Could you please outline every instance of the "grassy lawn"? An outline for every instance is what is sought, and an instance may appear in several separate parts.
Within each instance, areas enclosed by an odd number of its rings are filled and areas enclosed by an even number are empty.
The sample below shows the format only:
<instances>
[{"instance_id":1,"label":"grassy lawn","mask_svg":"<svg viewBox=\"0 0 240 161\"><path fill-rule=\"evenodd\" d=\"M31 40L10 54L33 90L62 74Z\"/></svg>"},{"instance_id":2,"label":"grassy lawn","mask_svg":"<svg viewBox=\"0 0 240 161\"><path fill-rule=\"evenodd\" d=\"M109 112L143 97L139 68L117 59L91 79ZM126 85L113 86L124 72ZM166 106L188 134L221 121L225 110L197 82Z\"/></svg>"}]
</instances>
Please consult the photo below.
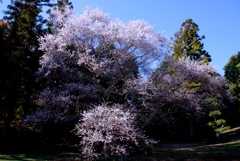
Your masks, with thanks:
<instances>
[{"instance_id":1,"label":"grassy lawn","mask_svg":"<svg viewBox=\"0 0 240 161\"><path fill-rule=\"evenodd\" d=\"M10 160L19 161L37 161L56 160L69 160L72 158L75 160L82 160L80 159L79 148L76 146L67 146L55 145L53 146L49 146L29 147L23 147L25 148L20 147L8 148L8 150L1 149L3 150L1 151L0 152L0 161Z\"/></svg>"},{"instance_id":2,"label":"grassy lawn","mask_svg":"<svg viewBox=\"0 0 240 161\"><path fill-rule=\"evenodd\" d=\"M186 160L190 161L192 160L199 161L203 161L207 160L211 161L220 160L228 161L233 160L235 161L240 160L240 140L230 141L230 142L215 144L202 144L197 143L193 144L161 144L155 147L151 153L147 155L142 154L134 155L130 156L127 160L136 161L172 161L179 160L177 161ZM37 149L16 149L11 152L0 153L0 160L2 161L6 160L23 161L41 161L45 160L60 161L66 160L77 161L83 161L83 160L78 152L78 148L76 147L53 146L48 148L44 147L41 147Z\"/></svg>"},{"instance_id":3,"label":"grassy lawn","mask_svg":"<svg viewBox=\"0 0 240 161\"><path fill-rule=\"evenodd\" d=\"M153 150L152 154L145 158L150 161L172 160L178 160L178 161L182 160L203 161L207 160L211 161L225 161L236 160L234 161L240 160L240 140L230 142L217 144L201 144L197 143L193 144L166 144L160 145Z\"/></svg>"},{"instance_id":4,"label":"grassy lawn","mask_svg":"<svg viewBox=\"0 0 240 161\"><path fill-rule=\"evenodd\" d=\"M153 151L149 154L135 154L130 156L125 160L132 161L240 161L240 132L232 132L225 135L222 139L218 144L195 143L181 144L160 144L154 147ZM44 146L24 148L20 147L16 147L12 148L8 147L6 149L2 148L0 150L0 161L14 160L15 161L43 161L47 160L52 161L84 161L84 160L79 153L79 148L76 146L59 146L56 145L52 146Z\"/></svg>"}]
</instances>

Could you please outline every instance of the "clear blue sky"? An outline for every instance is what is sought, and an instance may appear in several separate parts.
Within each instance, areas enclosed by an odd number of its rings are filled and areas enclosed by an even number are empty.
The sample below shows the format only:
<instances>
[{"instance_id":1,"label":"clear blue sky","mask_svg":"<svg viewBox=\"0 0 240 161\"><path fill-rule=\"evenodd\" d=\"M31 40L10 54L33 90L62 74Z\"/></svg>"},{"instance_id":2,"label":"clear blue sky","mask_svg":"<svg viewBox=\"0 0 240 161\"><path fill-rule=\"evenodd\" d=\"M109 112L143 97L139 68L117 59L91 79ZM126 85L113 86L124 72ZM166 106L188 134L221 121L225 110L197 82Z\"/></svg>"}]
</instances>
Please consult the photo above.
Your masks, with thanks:
<instances>
[{"instance_id":1,"label":"clear blue sky","mask_svg":"<svg viewBox=\"0 0 240 161\"><path fill-rule=\"evenodd\" d=\"M222 75L224 75L223 68L228 61L230 57L240 51L240 0L70 0L73 4L75 14L81 14L83 8L87 5L94 7L97 7L109 14L112 19L118 18L125 22L127 22L131 20L142 19L148 22L149 24L154 26L157 31L164 31L165 36L172 37L175 32L179 30L182 22L191 17L195 23L199 25L200 30L198 35L205 35L206 37L203 41L205 50L208 51L212 58L211 65L215 66L219 68L218 72ZM6 5L10 3L10 0L3 0L3 3L0 3L0 11L6 9ZM0 18L4 15L0 12Z\"/></svg>"}]
</instances>

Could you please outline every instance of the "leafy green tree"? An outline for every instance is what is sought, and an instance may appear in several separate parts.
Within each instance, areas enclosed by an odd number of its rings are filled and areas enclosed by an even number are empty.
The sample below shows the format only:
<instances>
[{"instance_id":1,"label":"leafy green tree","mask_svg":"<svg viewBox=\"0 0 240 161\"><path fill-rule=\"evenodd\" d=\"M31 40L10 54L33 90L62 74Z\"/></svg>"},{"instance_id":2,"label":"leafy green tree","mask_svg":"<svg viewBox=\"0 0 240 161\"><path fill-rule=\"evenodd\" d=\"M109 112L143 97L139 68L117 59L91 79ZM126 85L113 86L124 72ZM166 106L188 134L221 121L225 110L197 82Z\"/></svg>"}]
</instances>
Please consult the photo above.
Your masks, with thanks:
<instances>
[{"instance_id":1,"label":"leafy green tree","mask_svg":"<svg viewBox=\"0 0 240 161\"><path fill-rule=\"evenodd\" d=\"M228 115L227 119L231 126L235 126L235 127L240 125L240 118L239 120L240 112L240 76L240 52L237 53L239 54L236 54L232 55L228 62L225 66L224 68L225 72L224 76L225 76L228 82L228 87L234 98L234 102L233 102L228 106L230 107L229 110L223 112Z\"/></svg>"},{"instance_id":2,"label":"leafy green tree","mask_svg":"<svg viewBox=\"0 0 240 161\"><path fill-rule=\"evenodd\" d=\"M229 82L229 88L232 93L234 97L237 102L240 102L240 51L239 53L234 55L230 58L228 63L226 64L224 68L225 72L225 76Z\"/></svg>"},{"instance_id":3,"label":"leafy green tree","mask_svg":"<svg viewBox=\"0 0 240 161\"><path fill-rule=\"evenodd\" d=\"M184 57L188 57L192 60L198 60L204 61L207 65L210 61L211 63L211 57L204 49L203 51L204 45L201 41L206 37L204 36L202 36L200 37L197 32L199 31L199 28L197 24L191 19L188 19L184 22L183 22L179 31L175 33L174 38L174 42L172 47L173 49L173 56L175 60L179 60L177 59Z\"/></svg>"}]
</instances>

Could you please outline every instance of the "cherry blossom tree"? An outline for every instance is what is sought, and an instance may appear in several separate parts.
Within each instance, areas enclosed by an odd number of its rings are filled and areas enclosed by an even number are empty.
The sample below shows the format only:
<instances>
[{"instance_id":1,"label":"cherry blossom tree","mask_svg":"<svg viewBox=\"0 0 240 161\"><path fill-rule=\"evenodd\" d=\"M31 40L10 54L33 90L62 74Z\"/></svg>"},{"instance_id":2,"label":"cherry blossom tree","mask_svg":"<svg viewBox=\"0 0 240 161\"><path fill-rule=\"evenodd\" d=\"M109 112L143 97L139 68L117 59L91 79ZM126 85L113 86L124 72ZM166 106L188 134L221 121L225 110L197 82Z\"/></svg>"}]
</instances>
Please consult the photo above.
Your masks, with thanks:
<instances>
[{"instance_id":1,"label":"cherry blossom tree","mask_svg":"<svg viewBox=\"0 0 240 161\"><path fill-rule=\"evenodd\" d=\"M143 131L139 129L135 119L136 115L129 111L124 109L122 105L116 104L112 106L100 105L82 114L82 118L76 126L75 131L78 136L82 138L80 144L82 148L82 154L87 157L98 157L102 155L105 157L116 156L121 157L128 154L128 149L132 147L141 150L154 144L156 141L149 139L144 135Z\"/></svg>"},{"instance_id":2,"label":"cherry blossom tree","mask_svg":"<svg viewBox=\"0 0 240 161\"><path fill-rule=\"evenodd\" d=\"M38 107L34 113L26 118L25 123L37 128L48 122L60 123L69 122L73 126L80 120L76 127L79 137L83 134L82 127L93 122L88 115L92 115L99 108L99 112L103 114L101 122L105 120L104 114L106 109L121 112L132 117L134 127L129 125L134 132L137 123L139 131L143 130L146 126L154 122L159 122L168 120L174 117L169 117L168 112L176 112L180 110L186 113L194 114L203 113L208 108L220 108L224 106L223 100L231 97L225 89L225 80L218 76L214 76L215 72L214 68L199 61L194 61L187 58L180 59L176 62L170 58L163 61L160 66L150 78L145 80L141 77L142 73L148 75L152 73L151 63L157 60L160 62L168 51L168 39L158 32L153 29L147 22L138 20L124 23L117 19L112 21L108 15L104 13L99 9L87 9L80 15L74 16L70 13L73 11L65 9L64 12L57 11L53 12L52 19L52 29L53 33L45 35L39 38L40 48L44 53L40 62L41 67L37 73L37 78L43 88L39 93L38 99L36 101ZM126 140L122 142L118 142L119 149L112 149L108 154L120 155L125 154L123 144ZM83 150L84 154L93 156L97 155L94 149L95 145L99 140L94 141L89 149ZM116 133L110 136L117 138L119 133ZM98 139L106 132L102 129L101 134ZM138 138L139 132L133 135ZM83 121L79 118L83 114ZM131 137L130 133L124 137ZM88 145L81 141L81 145ZM95 119L95 125L99 124ZM108 127L112 126L110 121ZM124 131L125 126L120 130ZM111 140L114 144L116 140ZM100 141L104 146L104 141ZM80 124L86 122L85 125ZM89 132L88 137L91 137ZM85 122L84 119L89 120ZM92 133L97 132L93 130Z\"/></svg>"},{"instance_id":3,"label":"cherry blossom tree","mask_svg":"<svg viewBox=\"0 0 240 161\"><path fill-rule=\"evenodd\" d=\"M158 104L162 105L157 112L160 114L164 113L165 115L168 114L168 118L173 117L175 113L179 116L181 115L189 120L190 124L190 139L192 136L192 128L193 118L202 118L207 117L209 111L213 110L226 108L225 103L232 100L232 97L230 93L227 89L227 85L226 80L222 77L218 76L215 69L210 65L204 64L204 61L195 61L188 58L180 58L177 62L171 57L167 57L161 64L160 68L158 68L151 78L152 82L156 88L158 92ZM160 116L155 114L155 116Z\"/></svg>"},{"instance_id":4,"label":"cherry blossom tree","mask_svg":"<svg viewBox=\"0 0 240 161\"><path fill-rule=\"evenodd\" d=\"M188 110L194 110L199 111L203 110L207 106L211 107L218 106L223 106L223 102L224 98L230 98L230 93L226 89L226 82L224 78L216 75L216 70L210 65L205 65L204 62L191 60L188 58L182 58L178 61L174 61L171 57L167 60L162 62L162 67L157 70L152 77L154 83L160 91L164 91L164 93L168 95L168 100L176 103L178 102L177 106L180 106ZM218 104L215 103L217 99Z\"/></svg>"},{"instance_id":5,"label":"cherry blossom tree","mask_svg":"<svg viewBox=\"0 0 240 161\"><path fill-rule=\"evenodd\" d=\"M160 66L147 81L143 82L142 80L138 79L126 83L125 90L131 92L126 92L133 112L138 113L138 119L140 123L140 128L144 129L147 126L152 126L161 125L168 126L173 130L177 120L176 116L189 120L190 125L191 127L194 119L200 120L208 116L209 111L216 109L222 109L226 108L225 102L232 101L232 96L228 90L226 80L222 77L216 75L216 70L210 65L205 64L203 61L195 61L188 58L182 58L176 61L170 56L166 56L166 58L161 62Z\"/></svg>"},{"instance_id":6,"label":"cherry blossom tree","mask_svg":"<svg viewBox=\"0 0 240 161\"><path fill-rule=\"evenodd\" d=\"M162 57L168 52L168 39L156 30L146 22L141 20L131 21L128 23L122 23L119 19L111 20L108 15L104 13L99 9L91 9L87 8L81 15L75 16L71 14L72 11L67 9L63 12L58 11L54 11L52 17L52 34L47 34L39 38L40 48L44 53L40 61L41 67L37 73L37 78L43 88L39 93L38 99L36 101L38 107L34 113L26 118L25 123L33 125L36 128L50 121L56 123L62 123L68 121L77 122L81 113L95 106L102 104L122 104L127 109L135 109L135 107L144 105L142 102L135 102L130 99L132 94L130 86L133 82L141 84L141 74L148 74L152 72L151 63L154 61L161 61ZM130 102L139 103L139 105L133 104Z\"/></svg>"}]
</instances>

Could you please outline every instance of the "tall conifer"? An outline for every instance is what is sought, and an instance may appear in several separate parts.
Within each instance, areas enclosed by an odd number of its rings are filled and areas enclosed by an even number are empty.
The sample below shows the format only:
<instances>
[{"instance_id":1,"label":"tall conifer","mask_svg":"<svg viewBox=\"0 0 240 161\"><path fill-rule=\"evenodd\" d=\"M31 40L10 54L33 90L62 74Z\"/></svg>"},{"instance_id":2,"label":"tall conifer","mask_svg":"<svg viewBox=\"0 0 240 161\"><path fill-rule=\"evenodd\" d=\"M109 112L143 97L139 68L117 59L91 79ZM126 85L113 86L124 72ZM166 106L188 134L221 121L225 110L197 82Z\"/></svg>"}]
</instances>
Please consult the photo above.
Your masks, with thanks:
<instances>
[{"instance_id":1,"label":"tall conifer","mask_svg":"<svg viewBox=\"0 0 240 161\"><path fill-rule=\"evenodd\" d=\"M179 31L175 33L174 37L173 50L173 56L175 60L178 60L179 58L186 57L190 57L191 60L201 60L208 64L210 61L211 63L211 56L202 48L204 48L204 44L201 42L205 37L206 36L202 36L200 37L197 32L199 31L199 28L197 24L191 19L188 19L184 22L183 22Z\"/></svg>"},{"instance_id":2,"label":"tall conifer","mask_svg":"<svg viewBox=\"0 0 240 161\"><path fill-rule=\"evenodd\" d=\"M42 53L39 49L38 51L39 45L38 38L47 32L47 24L48 20L44 19L41 15L42 11L42 7L52 7L63 8L71 3L66 0L58 0L57 2L53 3L48 0L12 0L6 11L3 19L0 24L0 42L0 66L1 64L0 73L1 73L0 80L0 85L1 89L0 94L0 121L5 129L9 129L12 127L20 127L22 118L30 112L33 106L34 92L37 87L35 80L35 73L39 67L39 59ZM6 133L9 130L5 130Z\"/></svg>"}]
</instances>

